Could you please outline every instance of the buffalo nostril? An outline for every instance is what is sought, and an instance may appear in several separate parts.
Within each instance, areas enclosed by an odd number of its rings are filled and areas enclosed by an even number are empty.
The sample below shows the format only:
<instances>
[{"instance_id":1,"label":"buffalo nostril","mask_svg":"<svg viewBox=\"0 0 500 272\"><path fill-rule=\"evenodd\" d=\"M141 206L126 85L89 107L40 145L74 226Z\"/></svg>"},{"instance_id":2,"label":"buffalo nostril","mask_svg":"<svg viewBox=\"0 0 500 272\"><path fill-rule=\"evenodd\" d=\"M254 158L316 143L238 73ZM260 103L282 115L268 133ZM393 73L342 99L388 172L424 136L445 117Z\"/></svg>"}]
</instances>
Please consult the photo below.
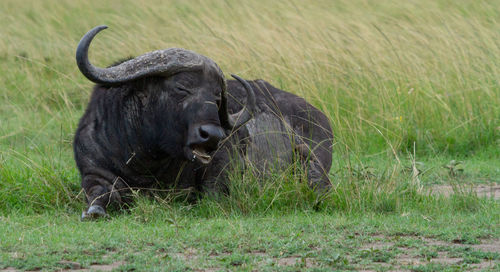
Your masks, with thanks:
<instances>
[{"instance_id":1,"label":"buffalo nostril","mask_svg":"<svg viewBox=\"0 0 500 272\"><path fill-rule=\"evenodd\" d=\"M216 149L219 142L224 136L224 130L219 126L211 124L200 125L196 130L196 140L192 141L192 144L202 145L207 151Z\"/></svg>"},{"instance_id":2,"label":"buffalo nostril","mask_svg":"<svg viewBox=\"0 0 500 272\"><path fill-rule=\"evenodd\" d=\"M207 140L210 136L209 132L207 132L207 131L202 128L204 127L200 127L199 130L199 134L202 139Z\"/></svg>"}]
</instances>

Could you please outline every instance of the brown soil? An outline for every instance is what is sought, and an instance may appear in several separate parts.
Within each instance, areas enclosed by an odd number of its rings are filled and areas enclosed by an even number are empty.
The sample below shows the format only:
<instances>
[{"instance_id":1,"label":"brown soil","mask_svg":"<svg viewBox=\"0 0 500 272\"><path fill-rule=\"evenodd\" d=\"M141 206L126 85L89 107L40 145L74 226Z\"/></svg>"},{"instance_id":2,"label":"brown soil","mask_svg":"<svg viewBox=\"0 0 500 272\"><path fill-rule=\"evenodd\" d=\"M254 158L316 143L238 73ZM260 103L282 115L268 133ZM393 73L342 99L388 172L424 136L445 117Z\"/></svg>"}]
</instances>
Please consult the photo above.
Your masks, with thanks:
<instances>
[{"instance_id":1,"label":"brown soil","mask_svg":"<svg viewBox=\"0 0 500 272\"><path fill-rule=\"evenodd\" d=\"M59 271L69 272L67 271L76 272L80 272L101 271L111 271L114 269L116 269L125 264L125 262L121 261L115 262L111 264L96 264L92 265L87 268L82 268L80 264L76 262L66 261L62 261L58 263L61 264L71 268L66 269L58 270ZM11 267L8 267L4 269L0 269L0 272L16 272L21 271Z\"/></svg>"},{"instance_id":2,"label":"brown soil","mask_svg":"<svg viewBox=\"0 0 500 272\"><path fill-rule=\"evenodd\" d=\"M306 268L313 267L315 266L315 262L313 258L304 258L297 256L288 256L290 257L273 258L276 263L280 266L294 266L298 265Z\"/></svg>"},{"instance_id":3,"label":"brown soil","mask_svg":"<svg viewBox=\"0 0 500 272\"><path fill-rule=\"evenodd\" d=\"M472 192L476 193L480 197L485 197L492 198L496 200L500 200L500 184L494 183L489 184L481 184L472 186L472 185L455 186L449 185L436 185L431 188L431 193L436 194L441 194L445 196L449 196L453 194L458 192L467 193Z\"/></svg>"},{"instance_id":4,"label":"brown soil","mask_svg":"<svg viewBox=\"0 0 500 272\"><path fill-rule=\"evenodd\" d=\"M438 256L428 260L418 255L414 248L398 247L403 253L398 255L391 260L391 263L396 272L401 270L403 266L425 265L429 263L440 263L446 265L458 265L463 263L463 258L450 257L447 252L438 251ZM428 246L443 246L461 248L467 247L476 250L486 252L500 252L500 240L481 240L481 243L476 245L471 245L459 244L452 242L448 242L415 236L414 239L420 239L422 243ZM362 249L377 249L382 250L394 247L394 243L390 241L390 237L386 237L380 241L363 244ZM477 264L472 264L468 267L473 271L487 269L494 267L497 263L486 260L481 260L481 262ZM376 237L380 237L380 235L376 235Z\"/></svg>"}]
</instances>

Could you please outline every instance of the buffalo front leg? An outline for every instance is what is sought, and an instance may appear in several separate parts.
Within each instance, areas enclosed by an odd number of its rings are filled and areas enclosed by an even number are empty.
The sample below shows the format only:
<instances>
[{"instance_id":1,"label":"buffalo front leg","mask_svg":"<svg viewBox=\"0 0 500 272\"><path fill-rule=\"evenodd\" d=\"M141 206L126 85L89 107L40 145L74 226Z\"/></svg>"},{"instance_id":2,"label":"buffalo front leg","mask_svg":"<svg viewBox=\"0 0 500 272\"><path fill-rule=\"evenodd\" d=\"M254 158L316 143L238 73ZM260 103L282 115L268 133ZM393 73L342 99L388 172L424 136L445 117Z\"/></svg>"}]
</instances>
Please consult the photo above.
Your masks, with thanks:
<instances>
[{"instance_id":1,"label":"buffalo front leg","mask_svg":"<svg viewBox=\"0 0 500 272\"><path fill-rule=\"evenodd\" d=\"M100 176L102 175L90 174L84 176L82 180L82 187L84 191L88 207L82 214L81 220L90 220L108 216L107 215L106 210L112 204L119 204L122 202L120 194L121 190L123 193L123 183L119 177L111 179Z\"/></svg>"},{"instance_id":2,"label":"buffalo front leg","mask_svg":"<svg viewBox=\"0 0 500 272\"><path fill-rule=\"evenodd\" d=\"M307 144L300 144L295 146L295 150L299 153L300 158L307 171L307 177L310 187L314 189L318 192L324 192L328 190L331 186L331 182L325 169L322 164L311 149Z\"/></svg>"}]
</instances>

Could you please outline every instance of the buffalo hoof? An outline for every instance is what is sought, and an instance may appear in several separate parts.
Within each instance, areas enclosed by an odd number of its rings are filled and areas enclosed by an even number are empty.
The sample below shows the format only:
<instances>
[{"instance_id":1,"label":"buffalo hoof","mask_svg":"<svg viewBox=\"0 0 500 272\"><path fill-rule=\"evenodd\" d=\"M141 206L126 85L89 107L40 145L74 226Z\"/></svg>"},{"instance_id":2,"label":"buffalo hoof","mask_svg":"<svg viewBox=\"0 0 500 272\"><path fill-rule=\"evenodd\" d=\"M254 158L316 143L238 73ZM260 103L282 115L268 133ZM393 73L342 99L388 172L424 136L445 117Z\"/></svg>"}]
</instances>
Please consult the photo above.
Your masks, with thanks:
<instances>
[{"instance_id":1,"label":"buffalo hoof","mask_svg":"<svg viewBox=\"0 0 500 272\"><path fill-rule=\"evenodd\" d=\"M108 216L105 211L101 206L95 205L93 205L89 207L87 211L83 211L82 213L81 220L83 221L94 220L96 219L108 217Z\"/></svg>"}]
</instances>

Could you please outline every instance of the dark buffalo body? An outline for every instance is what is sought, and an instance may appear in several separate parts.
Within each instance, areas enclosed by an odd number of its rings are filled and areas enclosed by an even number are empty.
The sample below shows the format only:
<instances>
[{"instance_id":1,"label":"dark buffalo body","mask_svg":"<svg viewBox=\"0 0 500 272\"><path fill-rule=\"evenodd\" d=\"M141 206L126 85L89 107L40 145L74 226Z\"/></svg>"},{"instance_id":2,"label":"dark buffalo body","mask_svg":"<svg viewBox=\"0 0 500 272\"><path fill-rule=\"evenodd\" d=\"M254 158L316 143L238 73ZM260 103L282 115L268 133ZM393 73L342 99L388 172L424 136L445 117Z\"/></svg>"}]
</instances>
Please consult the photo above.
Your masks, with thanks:
<instances>
[{"instance_id":1,"label":"dark buffalo body","mask_svg":"<svg viewBox=\"0 0 500 272\"><path fill-rule=\"evenodd\" d=\"M273 167L284 168L298 158L307 170L309 184L316 188L327 188L329 184L327 175L331 165L332 145L332 132L327 117L300 97L278 89L263 80L247 81L233 75L237 80L225 80L220 68L211 60L191 51L177 48L151 52L105 69L92 66L88 61L87 53L89 45L94 36L105 27L97 27L87 33L82 39L77 50L77 62L82 73L91 80L97 83L85 113L81 119L75 136L74 145L75 158L82 177L82 184L89 209L84 213L83 218L102 216L109 205L127 203L132 189L164 188L193 189L198 192L207 191L227 192L228 179L225 174L232 161L238 160L264 174Z\"/></svg>"},{"instance_id":2,"label":"dark buffalo body","mask_svg":"<svg viewBox=\"0 0 500 272\"><path fill-rule=\"evenodd\" d=\"M327 175L331 165L333 137L328 118L320 111L308 103L302 98L274 87L269 83L263 80L248 81L255 93L256 103L253 116L241 130L244 138L248 140L244 144L246 163L262 172L271 167L276 165L283 169L291 164L295 155L300 155L307 167L310 186L325 189L330 183ZM230 113L239 111L246 98L245 91L241 84L233 80L227 81L228 89L228 106Z\"/></svg>"}]
</instances>

